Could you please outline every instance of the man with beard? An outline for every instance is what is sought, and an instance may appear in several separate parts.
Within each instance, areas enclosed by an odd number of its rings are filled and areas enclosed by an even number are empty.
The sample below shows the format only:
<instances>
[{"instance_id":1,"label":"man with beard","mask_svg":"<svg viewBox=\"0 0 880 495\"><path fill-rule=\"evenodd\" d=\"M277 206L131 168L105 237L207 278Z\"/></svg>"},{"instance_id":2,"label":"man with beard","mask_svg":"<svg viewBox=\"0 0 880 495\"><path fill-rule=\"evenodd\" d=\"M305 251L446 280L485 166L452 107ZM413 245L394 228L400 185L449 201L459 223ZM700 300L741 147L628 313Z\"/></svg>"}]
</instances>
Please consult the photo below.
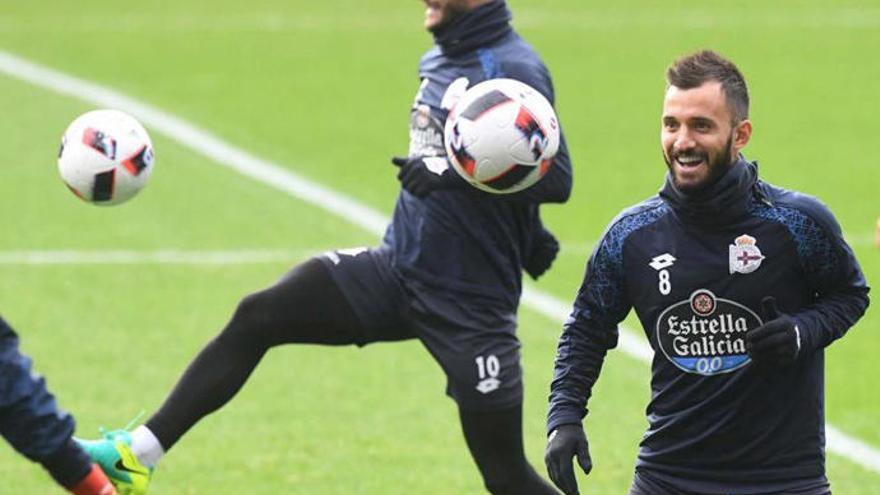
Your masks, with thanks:
<instances>
[{"instance_id":1,"label":"man with beard","mask_svg":"<svg viewBox=\"0 0 880 495\"><path fill-rule=\"evenodd\" d=\"M522 437L523 390L516 317L523 269L536 278L550 267L559 245L541 223L538 207L541 202L565 202L571 190L571 168L564 138L550 170L538 184L518 193L502 196L484 193L472 188L451 169L442 143L445 118L465 89L486 79L508 77L523 81L554 101L550 75L535 51L512 30L510 13L503 0L427 0L425 27L433 34L436 46L424 55L419 65L421 84L411 110L409 156L393 158L402 187L391 223L380 247L333 251L295 267L275 285L244 298L226 327L195 358L159 411L133 432L115 431L85 446L123 493L144 493L153 466L197 421L230 401L270 347L293 342L345 346L419 338L448 376L447 393L457 402L464 437L489 493L501 495L547 495L559 493L536 473L525 458Z\"/></svg>"},{"instance_id":2,"label":"man with beard","mask_svg":"<svg viewBox=\"0 0 880 495\"><path fill-rule=\"evenodd\" d=\"M861 271L831 212L813 197L773 186L758 179L758 167L740 154L752 135L747 86L736 65L712 51L703 51L679 59L668 70L660 138L669 173L660 194L622 212L610 225L588 261L585 278L559 342L548 417L549 438L545 458L551 479L568 495L578 493L572 459L588 474L592 467L586 436L581 424L592 389L607 351L617 345L618 325L634 307L655 354L652 365L652 397L647 409L649 428L642 440L630 495L737 494L831 494L824 463L824 348L840 337L861 317L868 305L868 288Z\"/></svg>"}]
</instances>

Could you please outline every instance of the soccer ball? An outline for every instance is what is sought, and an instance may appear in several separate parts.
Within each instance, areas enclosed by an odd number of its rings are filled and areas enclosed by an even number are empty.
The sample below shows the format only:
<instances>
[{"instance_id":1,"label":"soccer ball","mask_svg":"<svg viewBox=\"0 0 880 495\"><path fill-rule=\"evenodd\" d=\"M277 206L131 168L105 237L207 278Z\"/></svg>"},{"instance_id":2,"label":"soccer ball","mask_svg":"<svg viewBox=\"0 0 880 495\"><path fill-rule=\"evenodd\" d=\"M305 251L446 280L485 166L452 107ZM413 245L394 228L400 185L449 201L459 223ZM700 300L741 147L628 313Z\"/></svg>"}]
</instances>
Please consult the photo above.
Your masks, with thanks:
<instances>
[{"instance_id":1,"label":"soccer ball","mask_svg":"<svg viewBox=\"0 0 880 495\"><path fill-rule=\"evenodd\" d=\"M514 79L492 79L480 83L467 90L449 114L445 127L445 143L447 154L456 172L473 186L490 193L505 194L516 192L531 186L546 174L559 147L560 135L558 122L554 109L543 95L528 85Z\"/></svg>"},{"instance_id":2,"label":"soccer ball","mask_svg":"<svg viewBox=\"0 0 880 495\"><path fill-rule=\"evenodd\" d=\"M63 135L58 157L58 167L62 180L75 195L87 202L97 205L116 205L129 200L143 188L151 174L154 162L154 150L149 136L143 126L131 116L118 110L94 110L81 115L70 124Z\"/></svg>"}]
</instances>

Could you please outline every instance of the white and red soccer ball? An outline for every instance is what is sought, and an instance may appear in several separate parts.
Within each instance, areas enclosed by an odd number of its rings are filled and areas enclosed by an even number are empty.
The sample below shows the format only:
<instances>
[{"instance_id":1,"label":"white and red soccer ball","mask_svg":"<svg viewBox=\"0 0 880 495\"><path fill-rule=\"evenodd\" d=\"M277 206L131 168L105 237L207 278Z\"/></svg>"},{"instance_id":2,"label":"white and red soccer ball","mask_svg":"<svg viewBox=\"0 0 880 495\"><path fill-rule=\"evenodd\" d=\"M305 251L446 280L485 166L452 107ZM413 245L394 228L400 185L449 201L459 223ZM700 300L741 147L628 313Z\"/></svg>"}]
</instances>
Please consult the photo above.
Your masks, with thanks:
<instances>
[{"instance_id":1,"label":"white and red soccer ball","mask_svg":"<svg viewBox=\"0 0 880 495\"><path fill-rule=\"evenodd\" d=\"M560 134L557 118L553 107L545 97L532 87L514 79L492 79L480 83L467 90L451 111L445 124L445 143L447 154L456 171L473 186L490 193L505 194L520 191L533 185L547 173L559 148Z\"/></svg>"},{"instance_id":2,"label":"white and red soccer ball","mask_svg":"<svg viewBox=\"0 0 880 495\"><path fill-rule=\"evenodd\" d=\"M126 201L134 196L144 187L152 172L154 160L154 152L151 140L145 129L137 120L125 113L117 110L94 110L86 113L75 119L64 132L58 158L58 168L63 181L73 193L85 201L98 205L115 205Z\"/></svg>"}]
</instances>

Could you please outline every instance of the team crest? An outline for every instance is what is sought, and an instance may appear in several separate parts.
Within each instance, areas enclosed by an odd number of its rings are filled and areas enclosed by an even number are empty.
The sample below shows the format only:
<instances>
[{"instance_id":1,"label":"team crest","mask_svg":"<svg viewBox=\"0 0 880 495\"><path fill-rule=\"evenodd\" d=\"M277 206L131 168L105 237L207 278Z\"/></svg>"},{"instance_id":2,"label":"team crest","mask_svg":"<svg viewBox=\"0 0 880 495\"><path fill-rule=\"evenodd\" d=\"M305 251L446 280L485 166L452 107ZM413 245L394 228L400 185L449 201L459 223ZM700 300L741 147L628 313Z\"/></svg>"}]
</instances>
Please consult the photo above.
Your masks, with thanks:
<instances>
[{"instance_id":1,"label":"team crest","mask_svg":"<svg viewBox=\"0 0 880 495\"><path fill-rule=\"evenodd\" d=\"M412 108L410 126L410 145L408 153L409 156L438 156L445 153L443 142L443 126L436 116L432 115L431 109L428 105L420 104Z\"/></svg>"},{"instance_id":2,"label":"team crest","mask_svg":"<svg viewBox=\"0 0 880 495\"><path fill-rule=\"evenodd\" d=\"M745 234L736 238L733 244L729 246L729 270L731 274L736 273L747 274L756 271L761 265L765 257L757 246L755 238Z\"/></svg>"}]
</instances>

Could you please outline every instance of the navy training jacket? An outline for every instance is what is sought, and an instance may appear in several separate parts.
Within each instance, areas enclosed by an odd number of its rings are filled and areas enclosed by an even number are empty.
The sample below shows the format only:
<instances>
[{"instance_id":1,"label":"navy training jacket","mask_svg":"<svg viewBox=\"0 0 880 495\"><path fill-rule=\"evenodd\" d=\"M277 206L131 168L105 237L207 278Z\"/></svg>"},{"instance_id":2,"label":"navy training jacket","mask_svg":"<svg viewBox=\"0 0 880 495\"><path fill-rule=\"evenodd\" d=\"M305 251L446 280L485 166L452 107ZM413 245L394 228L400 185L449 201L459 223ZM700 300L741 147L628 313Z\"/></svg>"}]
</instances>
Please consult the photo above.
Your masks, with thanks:
<instances>
[{"instance_id":1,"label":"navy training jacket","mask_svg":"<svg viewBox=\"0 0 880 495\"><path fill-rule=\"evenodd\" d=\"M640 445L637 468L665 474L673 479L714 480L734 490L740 481L763 482L824 478L824 348L842 335L862 316L868 305L868 288L860 268L832 213L814 197L778 188L757 179L757 165L741 159L702 199L688 198L668 181L660 194L626 210L613 220L588 261L585 277L559 343L550 398L548 432L563 424L580 424L606 352L616 346L619 324L634 307L653 351L651 397L647 409L648 429ZM774 295L780 311L796 319L803 346L793 366L762 368L752 365L745 348L745 333L762 324L761 299Z\"/></svg>"},{"instance_id":2,"label":"navy training jacket","mask_svg":"<svg viewBox=\"0 0 880 495\"><path fill-rule=\"evenodd\" d=\"M430 312L445 315L474 313L463 308L479 308L478 313L488 313L506 320L514 318L520 295L522 266L530 254L536 230L542 228L537 205L546 202L564 202L569 196L572 183L571 163L563 136L559 150L547 174L534 186L514 194L496 195L469 188L435 191L424 198L418 198L401 189L391 222L384 237L382 249L390 249L392 262L407 287ZM488 79L505 77L519 80L533 87L553 103L554 93L549 72L537 54L510 26L511 15L505 1L491 2L463 15L435 34L436 45L423 56L419 65L420 86L411 111L409 156L444 156L443 131L450 104L448 94ZM477 325L485 325L485 321L472 321Z\"/></svg>"},{"instance_id":3,"label":"navy training jacket","mask_svg":"<svg viewBox=\"0 0 880 495\"><path fill-rule=\"evenodd\" d=\"M55 452L68 441L73 433L75 424L71 415L59 409L53 396L46 388L45 379L33 372L31 359L19 352L19 338L9 325L0 316L0 436L4 437L15 449L30 459L36 461L41 461Z\"/></svg>"}]
</instances>

